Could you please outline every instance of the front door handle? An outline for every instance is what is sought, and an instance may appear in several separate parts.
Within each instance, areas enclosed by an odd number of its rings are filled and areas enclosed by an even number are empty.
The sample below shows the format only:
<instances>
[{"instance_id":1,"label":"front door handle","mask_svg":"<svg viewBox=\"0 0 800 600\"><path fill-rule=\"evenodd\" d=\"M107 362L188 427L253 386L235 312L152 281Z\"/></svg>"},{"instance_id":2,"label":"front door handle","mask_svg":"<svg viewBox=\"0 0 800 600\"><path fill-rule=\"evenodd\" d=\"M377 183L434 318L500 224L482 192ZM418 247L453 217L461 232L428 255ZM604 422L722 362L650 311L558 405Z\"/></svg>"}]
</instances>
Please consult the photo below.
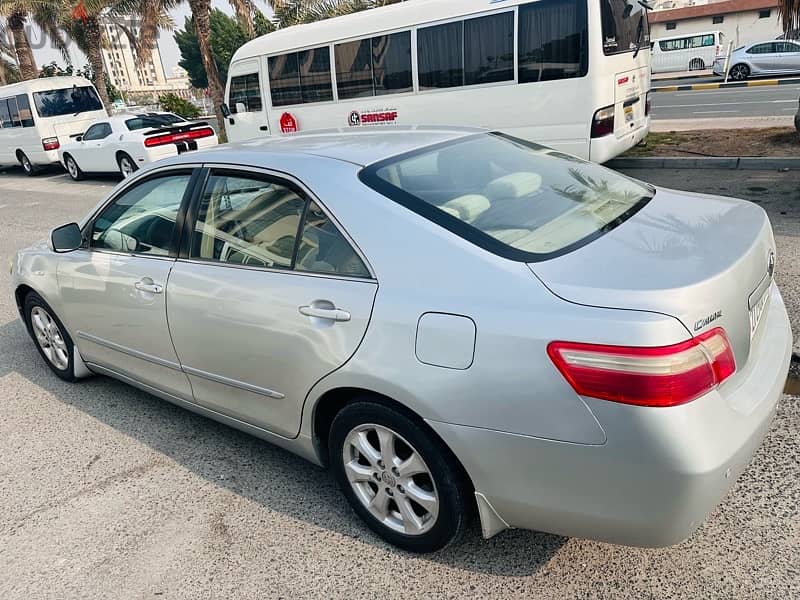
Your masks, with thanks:
<instances>
[{"instance_id":1,"label":"front door handle","mask_svg":"<svg viewBox=\"0 0 800 600\"><path fill-rule=\"evenodd\" d=\"M351 320L351 314L347 311L336 308L324 308L311 305L300 306L298 310L302 315L339 322L346 322Z\"/></svg>"},{"instance_id":2,"label":"front door handle","mask_svg":"<svg viewBox=\"0 0 800 600\"><path fill-rule=\"evenodd\" d=\"M162 285L154 283L152 279L148 277L146 277L141 280L136 282L134 285L135 288L140 291L155 294L162 294L164 289Z\"/></svg>"}]
</instances>

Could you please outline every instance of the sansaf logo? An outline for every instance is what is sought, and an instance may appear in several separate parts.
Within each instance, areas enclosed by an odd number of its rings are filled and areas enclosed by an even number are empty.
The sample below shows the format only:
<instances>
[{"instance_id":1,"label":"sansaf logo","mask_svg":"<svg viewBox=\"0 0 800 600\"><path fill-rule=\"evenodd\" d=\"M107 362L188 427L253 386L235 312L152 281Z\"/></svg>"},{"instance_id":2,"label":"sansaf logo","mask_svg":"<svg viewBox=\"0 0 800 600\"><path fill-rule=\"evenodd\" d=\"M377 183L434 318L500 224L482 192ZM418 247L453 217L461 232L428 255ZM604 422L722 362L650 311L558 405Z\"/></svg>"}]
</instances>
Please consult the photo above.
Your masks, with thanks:
<instances>
[{"instance_id":1,"label":"sansaf logo","mask_svg":"<svg viewBox=\"0 0 800 600\"><path fill-rule=\"evenodd\" d=\"M398 111L365 112L359 113L355 110L349 114L348 123L352 126L356 126L361 124L382 123L395 122L398 116Z\"/></svg>"}]
</instances>

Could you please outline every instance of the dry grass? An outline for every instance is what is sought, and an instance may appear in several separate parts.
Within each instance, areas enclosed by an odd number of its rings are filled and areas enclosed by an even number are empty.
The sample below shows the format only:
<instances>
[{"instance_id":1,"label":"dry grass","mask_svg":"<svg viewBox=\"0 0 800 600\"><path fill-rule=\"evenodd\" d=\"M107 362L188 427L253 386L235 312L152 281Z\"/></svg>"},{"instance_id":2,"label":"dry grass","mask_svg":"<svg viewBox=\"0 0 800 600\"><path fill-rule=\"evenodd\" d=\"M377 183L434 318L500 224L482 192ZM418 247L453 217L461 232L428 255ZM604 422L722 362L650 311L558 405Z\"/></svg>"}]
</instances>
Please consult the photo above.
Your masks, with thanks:
<instances>
[{"instance_id":1,"label":"dry grass","mask_svg":"<svg viewBox=\"0 0 800 600\"><path fill-rule=\"evenodd\" d=\"M761 129L713 130L661 133L651 133L645 141L646 145L636 146L623 156L715 156L719 157L738 156L781 156L800 157L800 134L793 129L781 128L764 128Z\"/></svg>"}]
</instances>

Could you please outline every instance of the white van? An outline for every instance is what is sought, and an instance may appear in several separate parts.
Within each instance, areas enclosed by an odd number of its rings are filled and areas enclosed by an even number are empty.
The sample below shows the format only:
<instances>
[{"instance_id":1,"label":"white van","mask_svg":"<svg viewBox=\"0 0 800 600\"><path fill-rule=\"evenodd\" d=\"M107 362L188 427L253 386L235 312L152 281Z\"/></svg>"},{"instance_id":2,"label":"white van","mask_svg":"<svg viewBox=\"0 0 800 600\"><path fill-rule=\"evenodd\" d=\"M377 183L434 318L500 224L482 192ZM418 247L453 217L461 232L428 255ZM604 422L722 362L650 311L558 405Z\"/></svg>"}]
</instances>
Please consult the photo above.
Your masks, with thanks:
<instances>
[{"instance_id":1,"label":"white van","mask_svg":"<svg viewBox=\"0 0 800 600\"><path fill-rule=\"evenodd\" d=\"M95 88L87 79L79 77L54 77L31 80L0 87L0 165L21 164L25 172L30 175L36 174L37 167L59 163L59 148L70 141L75 136L84 132L90 122L108 116Z\"/></svg>"},{"instance_id":2,"label":"white van","mask_svg":"<svg viewBox=\"0 0 800 600\"><path fill-rule=\"evenodd\" d=\"M246 43L237 50L231 62L223 111L230 142L328 128L367 129L394 125L477 126L497 130L597 162L605 162L640 142L649 132L650 53L648 20L643 4L616 0L430 0L399 3L313 23L280 29Z\"/></svg>"},{"instance_id":3,"label":"white van","mask_svg":"<svg viewBox=\"0 0 800 600\"><path fill-rule=\"evenodd\" d=\"M722 55L724 51L725 35L720 31L715 31L689 35L651 40L652 66L652 73L678 72L710 69L717 57Z\"/></svg>"}]
</instances>

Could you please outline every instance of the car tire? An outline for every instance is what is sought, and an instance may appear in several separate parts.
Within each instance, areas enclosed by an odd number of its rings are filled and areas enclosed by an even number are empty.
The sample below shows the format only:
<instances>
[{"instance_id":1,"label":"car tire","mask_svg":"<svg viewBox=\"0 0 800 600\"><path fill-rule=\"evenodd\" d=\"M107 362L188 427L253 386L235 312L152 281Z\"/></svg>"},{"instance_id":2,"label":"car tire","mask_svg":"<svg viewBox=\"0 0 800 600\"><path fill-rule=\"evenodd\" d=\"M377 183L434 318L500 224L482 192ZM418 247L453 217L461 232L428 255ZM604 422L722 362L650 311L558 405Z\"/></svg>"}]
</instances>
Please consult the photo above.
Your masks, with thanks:
<instances>
[{"instance_id":1,"label":"car tire","mask_svg":"<svg viewBox=\"0 0 800 600\"><path fill-rule=\"evenodd\" d=\"M67 171L69 175L73 181L80 181L84 178L84 174L73 157L69 154L65 154L64 159L65 166Z\"/></svg>"},{"instance_id":2,"label":"car tire","mask_svg":"<svg viewBox=\"0 0 800 600\"><path fill-rule=\"evenodd\" d=\"M745 64L736 64L730 69L729 74L730 78L736 81L744 81L750 76L751 72L749 67Z\"/></svg>"},{"instance_id":3,"label":"car tire","mask_svg":"<svg viewBox=\"0 0 800 600\"><path fill-rule=\"evenodd\" d=\"M74 345L72 340L63 324L50 307L36 292L29 292L24 301L23 309L28 331L38 351L50 369L61 379L70 382L76 382L74 364Z\"/></svg>"},{"instance_id":4,"label":"car tire","mask_svg":"<svg viewBox=\"0 0 800 600\"><path fill-rule=\"evenodd\" d=\"M371 401L367 398L347 405L334 417L329 436L329 453L331 469L339 486L352 508L374 532L388 542L406 551L424 553L437 551L453 543L462 536L469 522L474 506L471 496L471 487L460 465L447 447L423 424L392 408Z\"/></svg>"},{"instance_id":5,"label":"car tire","mask_svg":"<svg viewBox=\"0 0 800 600\"><path fill-rule=\"evenodd\" d=\"M120 173L125 179L138 170L138 167L133 159L126 153L120 153L117 158L117 161Z\"/></svg>"},{"instance_id":6,"label":"car tire","mask_svg":"<svg viewBox=\"0 0 800 600\"><path fill-rule=\"evenodd\" d=\"M37 174L38 170L30 161L26 154L20 150L17 156L20 164L22 167L25 174L29 176L33 176Z\"/></svg>"}]
</instances>

